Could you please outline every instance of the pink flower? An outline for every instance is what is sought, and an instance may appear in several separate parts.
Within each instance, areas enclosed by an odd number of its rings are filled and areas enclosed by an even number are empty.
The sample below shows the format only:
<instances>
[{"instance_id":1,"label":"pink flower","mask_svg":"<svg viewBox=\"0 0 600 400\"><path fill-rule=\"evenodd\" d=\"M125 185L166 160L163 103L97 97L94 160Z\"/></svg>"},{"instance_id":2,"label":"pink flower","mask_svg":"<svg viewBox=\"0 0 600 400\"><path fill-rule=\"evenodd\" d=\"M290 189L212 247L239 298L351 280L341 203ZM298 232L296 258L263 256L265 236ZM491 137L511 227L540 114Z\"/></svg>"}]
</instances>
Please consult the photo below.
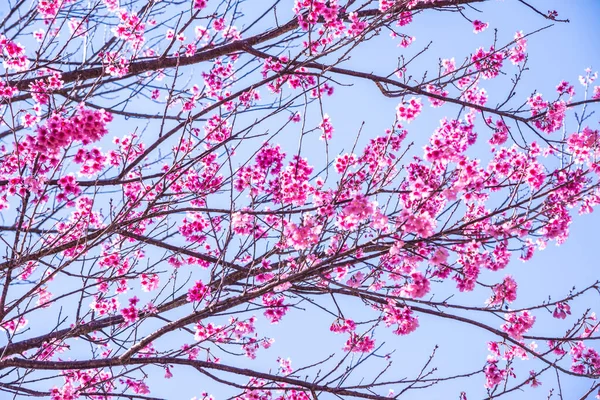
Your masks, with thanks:
<instances>
[{"instance_id":1,"label":"pink flower","mask_svg":"<svg viewBox=\"0 0 600 400\"><path fill-rule=\"evenodd\" d=\"M404 48L408 48L416 39L416 37L406 36L408 35L402 35L401 41L399 42L398 46Z\"/></svg>"},{"instance_id":2,"label":"pink flower","mask_svg":"<svg viewBox=\"0 0 600 400\"><path fill-rule=\"evenodd\" d=\"M400 13L399 18L397 22L397 26L401 27L409 24L413 21L412 14L410 11L404 11Z\"/></svg>"},{"instance_id":3,"label":"pink flower","mask_svg":"<svg viewBox=\"0 0 600 400\"><path fill-rule=\"evenodd\" d=\"M63 175L58 181L58 184L62 191L58 196L57 194L57 200L62 201L66 201L68 197L74 197L78 196L81 192L81 190L73 174Z\"/></svg>"},{"instance_id":4,"label":"pink flower","mask_svg":"<svg viewBox=\"0 0 600 400\"><path fill-rule=\"evenodd\" d=\"M419 325L418 318L413 316L413 312L408 306L398 307L393 300L388 300L387 305L383 307L384 315L383 320L387 327L394 325L398 327L394 330L394 334L399 335L408 335L417 329Z\"/></svg>"},{"instance_id":5,"label":"pink flower","mask_svg":"<svg viewBox=\"0 0 600 400\"><path fill-rule=\"evenodd\" d=\"M504 144L507 140L509 135L509 131L507 125L500 119L496 121L493 137L488 141L492 145L500 145Z\"/></svg>"},{"instance_id":6,"label":"pink flower","mask_svg":"<svg viewBox=\"0 0 600 400\"><path fill-rule=\"evenodd\" d=\"M577 374L590 374L595 375L600 372L600 354L595 349L587 347L581 340L573 344L570 351L572 358L571 370Z\"/></svg>"},{"instance_id":7,"label":"pink flower","mask_svg":"<svg viewBox=\"0 0 600 400\"><path fill-rule=\"evenodd\" d=\"M6 99L10 98L14 96L18 93L19 90L17 88L6 83L4 80L0 79L0 98ZM32 96L33 98L33 94L32 92Z\"/></svg>"},{"instance_id":8,"label":"pink flower","mask_svg":"<svg viewBox=\"0 0 600 400\"><path fill-rule=\"evenodd\" d=\"M551 133L558 130L562 127L567 108L567 104L561 100L551 103L544 101L540 93L537 93L527 99L527 101L531 108L531 113L532 117L540 116L534 119L534 125L539 129L547 133Z\"/></svg>"},{"instance_id":9,"label":"pink flower","mask_svg":"<svg viewBox=\"0 0 600 400\"><path fill-rule=\"evenodd\" d=\"M147 274L143 273L141 276L141 286L143 291L148 292L158 289L159 285L159 276L156 274Z\"/></svg>"},{"instance_id":10,"label":"pink flower","mask_svg":"<svg viewBox=\"0 0 600 400\"><path fill-rule=\"evenodd\" d=\"M207 7L207 0L193 0L193 8L196 10L201 10Z\"/></svg>"},{"instance_id":11,"label":"pink flower","mask_svg":"<svg viewBox=\"0 0 600 400\"><path fill-rule=\"evenodd\" d=\"M126 379L123 383L136 394L149 394L150 392L149 388L146 383L140 380L138 381L139 380Z\"/></svg>"},{"instance_id":12,"label":"pink flower","mask_svg":"<svg viewBox=\"0 0 600 400\"><path fill-rule=\"evenodd\" d=\"M397 221L397 223L404 232L411 233L424 238L431 236L435 230L435 220L430 216L428 212L423 212L425 213L415 215L415 213L405 209L401 213Z\"/></svg>"},{"instance_id":13,"label":"pink flower","mask_svg":"<svg viewBox=\"0 0 600 400\"><path fill-rule=\"evenodd\" d=\"M139 299L135 296L129 299L129 306L120 310L121 314L123 317L126 323L129 324L136 322L139 318L139 314L138 310L136 306L139 301Z\"/></svg>"},{"instance_id":14,"label":"pink flower","mask_svg":"<svg viewBox=\"0 0 600 400\"><path fill-rule=\"evenodd\" d=\"M499 73L503 63L503 58L502 54L494 49L494 47L490 47L489 51L486 52L483 48L479 48L476 52L471 59L475 66L475 67L481 74L484 79L490 79L496 77Z\"/></svg>"},{"instance_id":15,"label":"pink flower","mask_svg":"<svg viewBox=\"0 0 600 400\"><path fill-rule=\"evenodd\" d=\"M520 31L515 34L514 38L516 42L516 44L513 48L509 49L509 57L512 63L516 65L521 63L525 60L526 56L527 42L523 35L524 34Z\"/></svg>"},{"instance_id":16,"label":"pink flower","mask_svg":"<svg viewBox=\"0 0 600 400\"><path fill-rule=\"evenodd\" d=\"M208 121L204 128L206 135L206 140L209 142L214 142L215 144L223 142L231 136L231 129L229 125L229 122L218 115L213 115Z\"/></svg>"},{"instance_id":17,"label":"pink flower","mask_svg":"<svg viewBox=\"0 0 600 400\"><path fill-rule=\"evenodd\" d=\"M205 230L210 227L210 223L202 214L198 212L188 213L187 217L183 219L178 231L185 237L187 241L195 242L200 243L204 242L206 238Z\"/></svg>"},{"instance_id":18,"label":"pink flower","mask_svg":"<svg viewBox=\"0 0 600 400\"><path fill-rule=\"evenodd\" d=\"M368 24L365 20L360 20L355 12L351 12L348 16L351 22L347 29L347 35L351 37L357 36L367 28Z\"/></svg>"},{"instance_id":19,"label":"pink flower","mask_svg":"<svg viewBox=\"0 0 600 400\"><path fill-rule=\"evenodd\" d=\"M346 320L338 320L335 322L330 326L330 330L335 333L340 333L351 332L355 330L356 329L356 325L354 321L349 319L344 319Z\"/></svg>"},{"instance_id":20,"label":"pink flower","mask_svg":"<svg viewBox=\"0 0 600 400\"><path fill-rule=\"evenodd\" d=\"M25 53L25 48L19 43L14 42L8 39L4 35L0 35L0 57L3 58L3 64L4 68L18 72L26 71L29 66L30 62Z\"/></svg>"},{"instance_id":21,"label":"pink flower","mask_svg":"<svg viewBox=\"0 0 600 400\"><path fill-rule=\"evenodd\" d=\"M436 129L434 133L431 137L428 145L424 147L425 159L431 162L458 162L464 159L464 154L468 147L474 144L477 137L472 124L458 120L449 120L445 118L440 121L440 127Z\"/></svg>"},{"instance_id":22,"label":"pink flower","mask_svg":"<svg viewBox=\"0 0 600 400\"><path fill-rule=\"evenodd\" d=\"M120 23L112 30L116 37L128 43L134 49L139 49L145 43L145 31L146 25L138 15L134 12L129 12L123 9L119 10L116 10L120 21Z\"/></svg>"},{"instance_id":23,"label":"pink flower","mask_svg":"<svg viewBox=\"0 0 600 400\"><path fill-rule=\"evenodd\" d=\"M391 8L396 4L396 0L379 0L379 10L382 12L384 12Z\"/></svg>"},{"instance_id":24,"label":"pink flower","mask_svg":"<svg viewBox=\"0 0 600 400\"><path fill-rule=\"evenodd\" d=\"M44 154L55 153L66 147L74 141L78 141L85 145L95 142L99 140L108 133L106 124L112 121L112 115L104 110L93 110L87 109L81 106L73 117L67 118L59 114L53 114L46 122L43 126L38 127L36 141L36 150Z\"/></svg>"},{"instance_id":25,"label":"pink flower","mask_svg":"<svg viewBox=\"0 0 600 400\"><path fill-rule=\"evenodd\" d=\"M517 294L516 292L517 288L517 283L511 276L507 276L501 284L497 284L492 288L493 292L493 296L485 302L490 305L500 305L505 302L510 303L516 300Z\"/></svg>"},{"instance_id":26,"label":"pink flower","mask_svg":"<svg viewBox=\"0 0 600 400\"><path fill-rule=\"evenodd\" d=\"M592 75L591 68L586 68L585 71L585 75L583 76L580 75L578 79L581 84L586 87L587 87L596 80L598 76L598 72L594 72Z\"/></svg>"},{"instance_id":27,"label":"pink flower","mask_svg":"<svg viewBox=\"0 0 600 400\"><path fill-rule=\"evenodd\" d=\"M421 99L413 97L408 102L404 102L400 103L397 107L397 118L401 121L405 121L410 122L414 120L421 112L422 108Z\"/></svg>"},{"instance_id":28,"label":"pink flower","mask_svg":"<svg viewBox=\"0 0 600 400\"><path fill-rule=\"evenodd\" d=\"M488 28L489 24L478 20L474 20L473 23L473 32L477 34L478 33L482 32L486 29Z\"/></svg>"},{"instance_id":29,"label":"pink flower","mask_svg":"<svg viewBox=\"0 0 600 400\"><path fill-rule=\"evenodd\" d=\"M213 20L212 27L215 31L223 31L225 28L225 19L221 17L222 18L216 18Z\"/></svg>"},{"instance_id":30,"label":"pink flower","mask_svg":"<svg viewBox=\"0 0 600 400\"><path fill-rule=\"evenodd\" d=\"M449 59L443 59L442 62L443 72L444 74L448 74L454 72L456 69L455 63L455 59L453 58Z\"/></svg>"},{"instance_id":31,"label":"pink flower","mask_svg":"<svg viewBox=\"0 0 600 400\"><path fill-rule=\"evenodd\" d=\"M42 307L42 308L46 308L50 306L50 302L52 298L52 294L47 290L47 287L43 286L36 291L36 295L38 296L38 301L37 299L36 305Z\"/></svg>"},{"instance_id":32,"label":"pink flower","mask_svg":"<svg viewBox=\"0 0 600 400\"><path fill-rule=\"evenodd\" d=\"M290 375L293 371L293 370L291 366L291 362L290 358L284 359L280 357L279 356L277 360L279 364L280 364L279 369L283 376Z\"/></svg>"},{"instance_id":33,"label":"pink flower","mask_svg":"<svg viewBox=\"0 0 600 400\"><path fill-rule=\"evenodd\" d=\"M254 222L254 217L252 214L239 212L234 212L231 217L231 226L233 230L236 234L243 235L248 235L252 233L255 227Z\"/></svg>"},{"instance_id":34,"label":"pink flower","mask_svg":"<svg viewBox=\"0 0 600 400\"><path fill-rule=\"evenodd\" d=\"M128 74L129 70L129 66L130 62L128 58L120 56L118 52L109 52L101 54L105 72L108 74L115 77L122 77Z\"/></svg>"},{"instance_id":35,"label":"pink flower","mask_svg":"<svg viewBox=\"0 0 600 400\"><path fill-rule=\"evenodd\" d=\"M571 315L571 311L570 307L567 303L561 302L556 304L556 307L553 313L553 317L559 319L564 319L568 316L566 315Z\"/></svg>"},{"instance_id":36,"label":"pink flower","mask_svg":"<svg viewBox=\"0 0 600 400\"><path fill-rule=\"evenodd\" d=\"M411 282L403 286L400 293L404 296L412 298L422 298L429 292L430 288L430 283L428 279L419 272L417 271L410 274Z\"/></svg>"},{"instance_id":37,"label":"pink flower","mask_svg":"<svg viewBox=\"0 0 600 400\"><path fill-rule=\"evenodd\" d=\"M267 293L262 296L262 300L263 304L268 308L264 313L265 317L270 320L271 324L276 324L284 317L288 310L288 307L284 303L285 299L284 295L271 293Z\"/></svg>"},{"instance_id":38,"label":"pink flower","mask_svg":"<svg viewBox=\"0 0 600 400\"><path fill-rule=\"evenodd\" d=\"M531 315L528 311L524 311L519 314L515 313L510 313L505 316L507 322L500 327L511 337L517 340L521 340L524 333L526 333L533 325L535 321L535 317Z\"/></svg>"},{"instance_id":39,"label":"pink flower","mask_svg":"<svg viewBox=\"0 0 600 400\"><path fill-rule=\"evenodd\" d=\"M1 324L0 323L0 328L4 329L5 330L11 335L23 329L27 326L28 322L29 321L22 316L19 317L11 320L10 320Z\"/></svg>"},{"instance_id":40,"label":"pink flower","mask_svg":"<svg viewBox=\"0 0 600 400\"><path fill-rule=\"evenodd\" d=\"M557 87L556 88L557 92L561 95L563 94L567 94L571 97L575 96L575 93L574 86L569 84L567 81L561 81Z\"/></svg>"},{"instance_id":41,"label":"pink flower","mask_svg":"<svg viewBox=\"0 0 600 400\"><path fill-rule=\"evenodd\" d=\"M360 271L358 271L350 277L350 279L345 284L351 287L356 288L360 287L365 279L365 275Z\"/></svg>"},{"instance_id":42,"label":"pink flower","mask_svg":"<svg viewBox=\"0 0 600 400\"><path fill-rule=\"evenodd\" d=\"M331 140L334 129L330 121L330 117L326 114L325 114L321 123L319 126L323 133L320 137L321 140Z\"/></svg>"},{"instance_id":43,"label":"pink flower","mask_svg":"<svg viewBox=\"0 0 600 400\"><path fill-rule=\"evenodd\" d=\"M530 372L530 379L529 377L528 383L533 387L537 387L541 385L542 383L541 381L537 380L537 375L535 371L533 370L531 371Z\"/></svg>"},{"instance_id":44,"label":"pink flower","mask_svg":"<svg viewBox=\"0 0 600 400\"><path fill-rule=\"evenodd\" d=\"M349 338L344 346L343 350L358 353L369 353L373 351L375 346L375 341L367 336L360 336L352 331Z\"/></svg>"},{"instance_id":45,"label":"pink flower","mask_svg":"<svg viewBox=\"0 0 600 400\"><path fill-rule=\"evenodd\" d=\"M429 84L426 88L427 91L438 96L447 97L449 93L449 92L437 86ZM432 107L440 107L445 104L445 101L438 98L431 97L427 97Z\"/></svg>"},{"instance_id":46,"label":"pink flower","mask_svg":"<svg viewBox=\"0 0 600 400\"><path fill-rule=\"evenodd\" d=\"M338 226L345 230L354 230L361 223L367 220L376 213L377 202L371 202L363 195L357 195L343 208L340 214L338 214L337 221Z\"/></svg>"},{"instance_id":47,"label":"pink flower","mask_svg":"<svg viewBox=\"0 0 600 400\"><path fill-rule=\"evenodd\" d=\"M502 370L498 368L497 364L497 360L493 359L489 359L487 366L484 368L484 372L486 379L485 387L489 389L493 388L503 381L506 376L506 370Z\"/></svg>"},{"instance_id":48,"label":"pink flower","mask_svg":"<svg viewBox=\"0 0 600 400\"><path fill-rule=\"evenodd\" d=\"M41 28L33 32L33 35L36 41L41 43L43 41L45 34L46 33L44 29Z\"/></svg>"},{"instance_id":49,"label":"pink flower","mask_svg":"<svg viewBox=\"0 0 600 400\"><path fill-rule=\"evenodd\" d=\"M90 150L79 148L73 160L75 163L82 164L79 172L83 175L91 177L100 172L103 171L109 159L101 152L99 148L94 148Z\"/></svg>"},{"instance_id":50,"label":"pink flower","mask_svg":"<svg viewBox=\"0 0 600 400\"><path fill-rule=\"evenodd\" d=\"M206 286L201 280L195 282L193 287L188 290L187 299L190 302L200 302L210 295L210 287Z\"/></svg>"},{"instance_id":51,"label":"pink flower","mask_svg":"<svg viewBox=\"0 0 600 400\"><path fill-rule=\"evenodd\" d=\"M323 226L317 223L316 217L309 215L305 215L300 226L293 222L290 222L285 225L284 231L284 235L287 245L293 247L297 250L303 250L317 243L318 243Z\"/></svg>"}]
</instances>

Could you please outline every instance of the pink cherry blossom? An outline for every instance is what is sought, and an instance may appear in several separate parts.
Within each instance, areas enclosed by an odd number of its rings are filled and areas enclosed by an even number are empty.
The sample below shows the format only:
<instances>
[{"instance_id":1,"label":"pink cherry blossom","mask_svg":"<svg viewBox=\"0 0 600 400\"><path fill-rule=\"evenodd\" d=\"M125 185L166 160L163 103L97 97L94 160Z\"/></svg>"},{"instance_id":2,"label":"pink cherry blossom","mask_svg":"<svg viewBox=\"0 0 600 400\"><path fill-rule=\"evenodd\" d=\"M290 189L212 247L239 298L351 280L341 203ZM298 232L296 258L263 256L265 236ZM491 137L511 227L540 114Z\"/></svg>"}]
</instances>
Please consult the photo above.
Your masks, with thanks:
<instances>
[{"instance_id":1,"label":"pink cherry blossom","mask_svg":"<svg viewBox=\"0 0 600 400\"><path fill-rule=\"evenodd\" d=\"M510 275L504 278L502 283L492 286L493 294L491 298L486 301L486 303L492 306L497 305L501 305L505 302L510 303L516 300L517 296L517 283Z\"/></svg>"},{"instance_id":2,"label":"pink cherry blossom","mask_svg":"<svg viewBox=\"0 0 600 400\"><path fill-rule=\"evenodd\" d=\"M527 311L524 311L520 313L509 313L505 318L507 322L502 325L502 329L511 337L518 340L522 339L523 334L527 332L533 325L536 318Z\"/></svg>"},{"instance_id":3,"label":"pink cherry blossom","mask_svg":"<svg viewBox=\"0 0 600 400\"><path fill-rule=\"evenodd\" d=\"M413 97L407 102L403 102L398 105L397 110L397 118L401 121L412 122L421 112L422 108L421 99Z\"/></svg>"},{"instance_id":4,"label":"pink cherry blossom","mask_svg":"<svg viewBox=\"0 0 600 400\"><path fill-rule=\"evenodd\" d=\"M369 353L373 351L375 346L375 341L366 335L360 336L357 334L352 332L343 349L345 351L357 353Z\"/></svg>"},{"instance_id":5,"label":"pink cherry blossom","mask_svg":"<svg viewBox=\"0 0 600 400\"><path fill-rule=\"evenodd\" d=\"M193 287L188 290L187 297L188 302L200 302L204 300L209 296L211 292L210 287L206 286L201 280L195 282Z\"/></svg>"},{"instance_id":6,"label":"pink cherry blossom","mask_svg":"<svg viewBox=\"0 0 600 400\"><path fill-rule=\"evenodd\" d=\"M490 25L488 24L478 20L474 20L473 23L473 32L475 33L479 33L484 31Z\"/></svg>"}]
</instances>

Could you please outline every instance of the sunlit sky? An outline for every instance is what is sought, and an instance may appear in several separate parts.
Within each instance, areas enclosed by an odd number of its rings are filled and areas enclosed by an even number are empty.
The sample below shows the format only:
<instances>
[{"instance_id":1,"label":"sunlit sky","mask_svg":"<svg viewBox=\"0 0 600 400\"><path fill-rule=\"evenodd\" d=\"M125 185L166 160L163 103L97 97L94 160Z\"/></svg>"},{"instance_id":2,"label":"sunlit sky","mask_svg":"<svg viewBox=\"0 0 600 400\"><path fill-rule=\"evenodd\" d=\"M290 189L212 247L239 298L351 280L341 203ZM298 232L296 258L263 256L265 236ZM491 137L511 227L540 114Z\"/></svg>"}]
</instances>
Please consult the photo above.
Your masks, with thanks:
<instances>
[{"instance_id":1,"label":"sunlit sky","mask_svg":"<svg viewBox=\"0 0 600 400\"><path fill-rule=\"evenodd\" d=\"M472 33L472 25L457 13L428 12L418 16L406 31L417 38L409 50L388 51L390 46L381 44L393 39L381 37L357 50L345 67L367 72L388 73L401 51L409 58L432 41L429 49L411 65L411 72L417 75L428 70L435 72L440 58L463 58L480 46L490 47L496 34L500 44L511 41L516 31L522 30L526 33L548 26L551 22L536 15L516 0L493 0L466 11L470 18L489 22L491 28L477 35ZM578 92L583 91L577 80L587 67L600 71L600 0L531 0L543 11L556 8L560 17L571 19L569 24L558 23L528 38L529 69L518 89L515 104L524 101L534 90L550 94L562 79L575 84ZM597 211L590 215L574 218L570 239L560 247L550 246L526 264L514 259L504 273L513 275L519 283L519 299L512 305L516 308L539 303L551 296L565 296L572 287L580 288L600 278L597 253L599 243L596 227L600 225L600 217ZM467 328L453 321L443 321L420 315L420 329L408 337L397 337L380 328L375 336L378 345L384 344L378 354L393 353L393 365L387 377L414 377L435 345L439 346L433 364L443 374L470 372L484 365L487 353L486 342L495 338L475 328ZM341 353L346 337L328 332L332 317L313 308L305 312L292 309L279 325L272 325L259 317L258 331L263 335L274 337L276 341L270 349L262 351L256 361L241 357L231 358L236 366L247 367L263 371L277 371L277 357L291 358L294 368L311 364L333 353ZM329 151L348 150L363 122L365 134L361 141L382 133L393 121L398 100L383 97L373 83L361 81L341 81L353 85L336 87L336 94L324 104L338 135L348 135L348 142L338 142ZM217 400L225 399L236 391L210 381L192 369L176 367L171 382L164 382L162 370L158 369L148 382L153 396L168 399L188 399L205 391L214 395ZM426 398L417 390L407 392L403 399L457 399L461 391L467 392L469 400L485 398L484 377L480 375L475 378L453 381L428 390ZM422 146L439 123L440 117L460 110L444 107L440 110L428 108L421 118L409 126L409 141L415 141L414 154L419 154ZM554 373L541 376L542 387L508 395L512 399L547 398L549 388L557 386ZM578 398L589 389L589 381L569 377L560 382L566 399ZM484 83L492 105L505 96L510 88L508 78ZM532 334L552 333L553 319L541 317L535 327ZM456 299L482 305L488 293L473 293ZM367 361L363 370L366 378L385 362L380 359ZM309 159L323 157L325 148L316 146L302 150ZM517 361L515 367L520 371L529 371L531 361ZM587 307L600 311L600 304L585 304L579 301L577 310L581 312ZM290 16L293 0L284 0L279 7L289 7ZM589 124L597 124L600 116L594 115ZM572 130L573 122L570 118L566 131ZM323 394L322 399L334 398ZM264 0L252 0L262 4Z\"/></svg>"}]
</instances>

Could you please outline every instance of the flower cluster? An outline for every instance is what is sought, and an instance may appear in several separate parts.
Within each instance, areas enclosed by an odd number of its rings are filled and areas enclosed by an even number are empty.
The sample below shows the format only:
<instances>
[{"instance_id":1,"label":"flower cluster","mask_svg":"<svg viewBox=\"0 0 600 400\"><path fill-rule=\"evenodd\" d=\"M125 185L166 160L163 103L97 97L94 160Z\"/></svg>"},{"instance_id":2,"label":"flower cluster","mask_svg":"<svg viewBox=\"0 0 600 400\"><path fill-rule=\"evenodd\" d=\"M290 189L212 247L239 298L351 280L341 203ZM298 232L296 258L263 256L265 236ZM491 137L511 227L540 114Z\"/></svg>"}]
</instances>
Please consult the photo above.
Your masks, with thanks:
<instances>
[{"instance_id":1,"label":"flower cluster","mask_svg":"<svg viewBox=\"0 0 600 400\"><path fill-rule=\"evenodd\" d=\"M474 63L475 67L481 74L484 79L491 79L496 77L499 73L503 63L503 56L501 52L495 50L494 47L490 47L489 51L486 51L482 48L477 49L476 53L472 55L471 61Z\"/></svg>"},{"instance_id":2,"label":"flower cluster","mask_svg":"<svg viewBox=\"0 0 600 400\"><path fill-rule=\"evenodd\" d=\"M510 303L516 300L517 296L517 282L510 276L506 276L502 283L493 286L493 296L485 302L491 306L500 305L506 303Z\"/></svg>"},{"instance_id":3,"label":"flower cluster","mask_svg":"<svg viewBox=\"0 0 600 400\"><path fill-rule=\"evenodd\" d=\"M350 231L356 229L362 222L366 221L377 212L377 203L369 200L366 196L358 194L340 211L337 217L337 223L340 228Z\"/></svg>"},{"instance_id":4,"label":"flower cluster","mask_svg":"<svg viewBox=\"0 0 600 400\"><path fill-rule=\"evenodd\" d=\"M358 353L369 353L373 351L375 346L375 341L366 335L359 335L353 332L352 332L347 340L343 349L344 351Z\"/></svg>"},{"instance_id":5,"label":"flower cluster","mask_svg":"<svg viewBox=\"0 0 600 400\"><path fill-rule=\"evenodd\" d=\"M524 311L520 313L510 313L505 316L507 322L500 327L511 337L518 340L521 340L524 333L526 333L534 324L536 318L528 311Z\"/></svg>"},{"instance_id":6,"label":"flower cluster","mask_svg":"<svg viewBox=\"0 0 600 400\"><path fill-rule=\"evenodd\" d=\"M284 305L285 299L283 295L270 292L262 296L262 301L266 308L266 310L264 313L265 317L273 324L276 324L284 317L288 310L288 306Z\"/></svg>"},{"instance_id":7,"label":"flower cluster","mask_svg":"<svg viewBox=\"0 0 600 400\"><path fill-rule=\"evenodd\" d=\"M286 222L284 228L284 233L287 246L290 246L297 250L303 250L308 248L313 245L317 244L323 227L318 221L316 217L308 214L305 214L300 225L293 222Z\"/></svg>"},{"instance_id":8,"label":"flower cluster","mask_svg":"<svg viewBox=\"0 0 600 400\"><path fill-rule=\"evenodd\" d=\"M572 363L571 370L577 374L585 374L596 375L600 370L600 354L594 349L586 346L583 341L577 341L571 348Z\"/></svg>"},{"instance_id":9,"label":"flower cluster","mask_svg":"<svg viewBox=\"0 0 600 400\"><path fill-rule=\"evenodd\" d=\"M74 116L68 117L57 114L50 116L43 126L38 127L35 147L38 152L45 154L49 153L53 154L63 149L73 142L80 142L85 145L98 141L107 133L107 125L112 119L112 115L104 110L91 110L80 106Z\"/></svg>"},{"instance_id":10,"label":"flower cluster","mask_svg":"<svg viewBox=\"0 0 600 400\"><path fill-rule=\"evenodd\" d=\"M133 49L139 49L144 44L145 40L144 34L146 25L137 15L135 12L129 12L123 9L117 12L120 22L113 30L116 37L125 41L131 45Z\"/></svg>"},{"instance_id":11,"label":"flower cluster","mask_svg":"<svg viewBox=\"0 0 600 400\"><path fill-rule=\"evenodd\" d=\"M210 228L210 222L206 219L202 213L198 212L188 213L187 217L183 219L182 223L179 228L179 232L185 237L187 241L195 242L200 243L204 242L206 239L205 229Z\"/></svg>"},{"instance_id":12,"label":"flower cluster","mask_svg":"<svg viewBox=\"0 0 600 400\"><path fill-rule=\"evenodd\" d=\"M127 324L131 324L136 322L139 318L139 311L136 304L140 301L136 296L129 299L129 306L121 309L120 311L123 318Z\"/></svg>"},{"instance_id":13,"label":"flower cluster","mask_svg":"<svg viewBox=\"0 0 600 400\"><path fill-rule=\"evenodd\" d=\"M516 43L514 47L510 48L508 53L510 59L512 63L516 65L524 62L526 57L527 41L524 37L523 33L520 31L515 34L514 39Z\"/></svg>"},{"instance_id":14,"label":"flower cluster","mask_svg":"<svg viewBox=\"0 0 600 400\"><path fill-rule=\"evenodd\" d=\"M71 400L78 399L83 392L92 397L96 394L99 399L102 395L102 393L111 392L115 389L112 373L101 370L91 369L85 370L68 370L61 372L65 382L62 387L53 387L50 392L50 400Z\"/></svg>"},{"instance_id":15,"label":"flower cluster","mask_svg":"<svg viewBox=\"0 0 600 400\"><path fill-rule=\"evenodd\" d=\"M556 307L553 313L553 317L559 319L566 319L567 315L571 315L571 309L569 305L564 302L560 302L556 304Z\"/></svg>"},{"instance_id":16,"label":"flower cluster","mask_svg":"<svg viewBox=\"0 0 600 400\"><path fill-rule=\"evenodd\" d=\"M330 327L330 331L334 332L335 333L341 333L352 332L356 329L356 325L354 321L349 319L341 319L343 320L338 320L333 323Z\"/></svg>"},{"instance_id":17,"label":"flower cluster","mask_svg":"<svg viewBox=\"0 0 600 400\"><path fill-rule=\"evenodd\" d=\"M205 285L201 280L195 282L193 287L188 290L187 297L188 302L200 302L204 300L211 294L210 287Z\"/></svg>"},{"instance_id":18,"label":"flower cluster","mask_svg":"<svg viewBox=\"0 0 600 400\"><path fill-rule=\"evenodd\" d=\"M227 119L223 118L219 115L215 115L210 118L204 128L206 135L206 140L211 144L215 143L216 144L220 143L224 141L230 137L232 132Z\"/></svg>"},{"instance_id":19,"label":"flower cluster","mask_svg":"<svg viewBox=\"0 0 600 400\"><path fill-rule=\"evenodd\" d=\"M29 86L32 97L39 105L47 105L49 101L51 93L62 88L64 84L62 80L62 74L57 71L49 71L51 74L42 79L37 79L33 82Z\"/></svg>"},{"instance_id":20,"label":"flower cluster","mask_svg":"<svg viewBox=\"0 0 600 400\"><path fill-rule=\"evenodd\" d=\"M489 24L487 23L485 23L479 20L474 20L473 23L473 32L477 34L478 33L482 32L486 29L488 28Z\"/></svg>"},{"instance_id":21,"label":"flower cluster","mask_svg":"<svg viewBox=\"0 0 600 400\"><path fill-rule=\"evenodd\" d=\"M140 282L143 292L148 292L159 289L159 276L156 274L149 274L143 273L140 277Z\"/></svg>"},{"instance_id":22,"label":"flower cluster","mask_svg":"<svg viewBox=\"0 0 600 400\"><path fill-rule=\"evenodd\" d=\"M400 103L397 107L397 116L398 120L402 121L411 122L421 113L422 107L421 99L413 97L408 102L404 102Z\"/></svg>"},{"instance_id":23,"label":"flower cluster","mask_svg":"<svg viewBox=\"0 0 600 400\"><path fill-rule=\"evenodd\" d=\"M414 316L411 308L407 306L399 307L392 300L388 300L387 304L383 308L384 316L383 320L387 327L394 325L398 326L393 332L397 335L407 335L416 330L419 326L418 318Z\"/></svg>"},{"instance_id":24,"label":"flower cluster","mask_svg":"<svg viewBox=\"0 0 600 400\"><path fill-rule=\"evenodd\" d=\"M10 40L3 35L0 35L0 56L3 60L3 64L4 68L18 72L25 71L29 66L29 60L26 55L25 48L20 44Z\"/></svg>"},{"instance_id":25,"label":"flower cluster","mask_svg":"<svg viewBox=\"0 0 600 400\"><path fill-rule=\"evenodd\" d=\"M503 370L498 367L498 360L490 358L484 370L485 378L486 378L485 387L489 389L492 389L502 382L506 378L507 372L506 370Z\"/></svg>"}]
</instances>

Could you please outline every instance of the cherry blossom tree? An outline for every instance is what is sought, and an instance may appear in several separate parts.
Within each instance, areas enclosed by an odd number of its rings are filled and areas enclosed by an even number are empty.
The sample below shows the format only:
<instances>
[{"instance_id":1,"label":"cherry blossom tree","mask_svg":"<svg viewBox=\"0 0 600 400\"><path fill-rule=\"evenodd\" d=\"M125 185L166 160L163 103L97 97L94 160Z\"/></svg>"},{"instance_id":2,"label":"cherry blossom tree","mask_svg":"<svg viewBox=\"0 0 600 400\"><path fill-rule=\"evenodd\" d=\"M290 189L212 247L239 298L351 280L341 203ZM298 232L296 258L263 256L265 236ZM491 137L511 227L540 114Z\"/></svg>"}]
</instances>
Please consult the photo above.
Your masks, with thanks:
<instances>
[{"instance_id":1,"label":"cherry blossom tree","mask_svg":"<svg viewBox=\"0 0 600 400\"><path fill-rule=\"evenodd\" d=\"M528 1L444 0L32 0L10 0L0 24L0 57L4 63L0 80L1 123L0 192L2 258L0 262L0 387L2 398L99 399L157 399L152 390L164 385L178 399L175 377L192 371L199 399L362 399L431 398L430 391L456 381L462 389L445 398L508 397L525 390L530 398L576 398L562 391L561 379L577 379L583 397L600 395L599 325L591 305L598 302L598 281L547 299L519 291L519 282L510 271L547 246L566 242L571 222L600 203L600 132L593 112L600 100L593 69L554 83L555 93L527 92L529 38L553 31L525 26L518 32L494 31L478 7L490 10L511 7L538 23L561 24L569 21ZM421 320L450 321L459 328L484 332L491 339L472 344L486 349L488 355L472 365L439 366L435 348L421 347L423 359L408 361L394 351L428 333ZM430 63L428 38L415 42L414 25L431 14L459 20L466 29L459 34L480 45ZM294 346L311 353L312 362L301 365L273 351L275 327L302 320L303 329L336 340L337 348L321 349L300 332L293 337ZM392 103L384 129L374 129L368 113L352 133L342 120L348 102ZM424 128L434 118L436 128Z\"/></svg>"}]
</instances>

